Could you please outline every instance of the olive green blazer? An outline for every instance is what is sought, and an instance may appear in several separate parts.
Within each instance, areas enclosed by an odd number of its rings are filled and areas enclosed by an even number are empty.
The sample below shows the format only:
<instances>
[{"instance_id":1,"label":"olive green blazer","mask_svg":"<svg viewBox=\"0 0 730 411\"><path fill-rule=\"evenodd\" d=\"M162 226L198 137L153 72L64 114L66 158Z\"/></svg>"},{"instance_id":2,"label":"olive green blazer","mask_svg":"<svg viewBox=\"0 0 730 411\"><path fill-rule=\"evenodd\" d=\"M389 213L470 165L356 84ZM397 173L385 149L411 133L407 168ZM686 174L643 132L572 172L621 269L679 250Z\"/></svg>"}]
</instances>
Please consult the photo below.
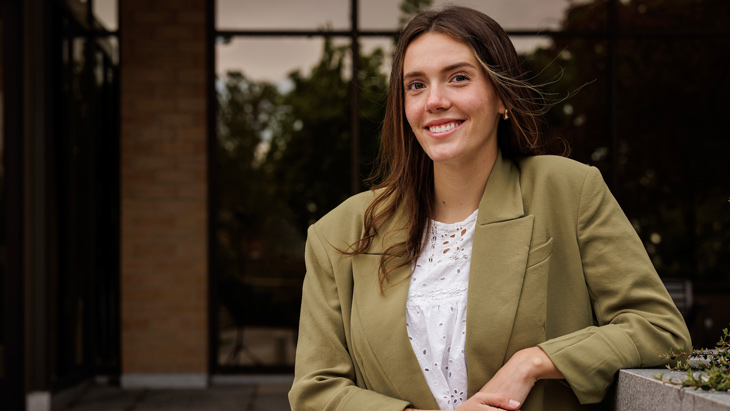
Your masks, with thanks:
<instances>
[{"instance_id":1,"label":"olive green blazer","mask_svg":"<svg viewBox=\"0 0 730 411\"><path fill-rule=\"evenodd\" d=\"M653 267L638 236L605 185L598 170L562 157L540 156L511 160L498 156L481 201L474 236L468 293L466 354L469 396L478 391L516 351L539 344L566 378L562 381L539 380L522 407L522 411L585 409L602 400L618 369L660 365L659 355L672 347L690 346L688 329ZM389 245L405 239L405 231L399 230L408 215L398 215L381 228L368 253L349 258L338 252L362 237L364 211L375 196L372 191L353 196L310 227L306 249L306 267L294 382L289 397L293 410L381 410L402 410L408 406L423 409L438 409L407 336L405 307L411 271L410 264L392 272L386 291L381 295L377 273L381 254Z\"/></svg>"}]
</instances>

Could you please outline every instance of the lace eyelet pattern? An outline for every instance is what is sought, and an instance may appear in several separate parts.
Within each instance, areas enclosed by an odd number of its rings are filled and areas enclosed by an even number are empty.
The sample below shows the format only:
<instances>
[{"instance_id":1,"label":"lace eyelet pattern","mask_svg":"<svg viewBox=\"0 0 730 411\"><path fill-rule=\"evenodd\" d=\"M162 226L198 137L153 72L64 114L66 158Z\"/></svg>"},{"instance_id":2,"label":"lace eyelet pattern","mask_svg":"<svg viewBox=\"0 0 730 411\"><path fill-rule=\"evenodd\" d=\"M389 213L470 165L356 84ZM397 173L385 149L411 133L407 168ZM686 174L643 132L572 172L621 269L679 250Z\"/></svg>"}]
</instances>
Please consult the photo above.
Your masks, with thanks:
<instances>
[{"instance_id":1,"label":"lace eyelet pattern","mask_svg":"<svg viewBox=\"0 0 730 411\"><path fill-rule=\"evenodd\" d=\"M430 230L424 237L425 245L424 250L415 263L411 279L406 307L408 335L423 373L440 409L453 410L467 399L467 373L464 350L466 327L466 310L469 270L477 210L462 222L450 224L432 221Z\"/></svg>"}]
</instances>

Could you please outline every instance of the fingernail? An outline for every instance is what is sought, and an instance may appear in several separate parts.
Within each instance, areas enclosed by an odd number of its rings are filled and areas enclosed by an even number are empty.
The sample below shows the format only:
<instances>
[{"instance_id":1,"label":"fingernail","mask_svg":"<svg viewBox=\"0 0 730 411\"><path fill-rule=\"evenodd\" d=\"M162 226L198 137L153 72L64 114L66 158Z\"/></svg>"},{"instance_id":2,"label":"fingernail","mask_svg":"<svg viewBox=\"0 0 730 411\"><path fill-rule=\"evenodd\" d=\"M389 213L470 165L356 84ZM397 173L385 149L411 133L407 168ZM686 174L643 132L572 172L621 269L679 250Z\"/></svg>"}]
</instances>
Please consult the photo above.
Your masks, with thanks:
<instances>
[{"instance_id":1,"label":"fingernail","mask_svg":"<svg viewBox=\"0 0 730 411\"><path fill-rule=\"evenodd\" d=\"M519 406L520 404L521 403L515 400L510 400L509 402L509 406L515 408Z\"/></svg>"}]
</instances>

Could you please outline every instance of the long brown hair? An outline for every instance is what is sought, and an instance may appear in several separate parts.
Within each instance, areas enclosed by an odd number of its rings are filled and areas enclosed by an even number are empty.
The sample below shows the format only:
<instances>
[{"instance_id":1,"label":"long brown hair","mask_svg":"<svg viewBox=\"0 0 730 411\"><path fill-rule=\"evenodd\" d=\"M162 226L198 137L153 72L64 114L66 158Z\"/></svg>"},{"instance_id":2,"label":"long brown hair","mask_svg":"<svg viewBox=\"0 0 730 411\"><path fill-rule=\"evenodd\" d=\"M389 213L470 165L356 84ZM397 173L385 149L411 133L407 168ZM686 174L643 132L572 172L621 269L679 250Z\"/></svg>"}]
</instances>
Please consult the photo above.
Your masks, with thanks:
<instances>
[{"instance_id":1,"label":"long brown hair","mask_svg":"<svg viewBox=\"0 0 730 411\"><path fill-rule=\"evenodd\" d=\"M414 262L421 253L423 234L428 229L433 210L433 163L422 149L405 118L404 105L403 62L407 48L412 41L424 33L433 32L445 34L469 46L493 85L497 95L509 111L509 120L500 120L497 133L498 143L503 156L508 157L542 154L544 150L540 119L545 110L539 91L526 81L518 56L509 38L499 24L485 14L469 8L452 6L436 11L428 11L418 14L405 28L399 37L393 60L387 103L376 170L373 179L381 182L372 188L380 191L365 212L363 236L343 254L355 255L367 252L380 228L401 209L409 215L406 224L398 229L407 230L407 241L390 245L381 256L379 271L379 283L382 291L390 273L395 269Z\"/></svg>"}]
</instances>

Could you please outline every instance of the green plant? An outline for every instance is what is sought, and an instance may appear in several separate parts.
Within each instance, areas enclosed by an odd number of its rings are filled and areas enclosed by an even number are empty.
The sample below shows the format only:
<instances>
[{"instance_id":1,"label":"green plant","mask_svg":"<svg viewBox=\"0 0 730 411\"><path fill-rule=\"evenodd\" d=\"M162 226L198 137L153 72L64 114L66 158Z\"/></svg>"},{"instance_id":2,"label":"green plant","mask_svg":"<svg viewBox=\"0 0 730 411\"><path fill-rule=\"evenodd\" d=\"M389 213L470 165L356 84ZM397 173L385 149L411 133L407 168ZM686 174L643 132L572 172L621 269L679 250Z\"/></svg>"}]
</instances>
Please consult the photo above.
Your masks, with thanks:
<instances>
[{"instance_id":1,"label":"green plant","mask_svg":"<svg viewBox=\"0 0 730 411\"><path fill-rule=\"evenodd\" d=\"M706 349L693 349L688 354L681 349L678 353L671 349L669 354L659 355L664 359L677 360L676 366L667 365L667 368L673 371L686 371L686 378L676 382L672 378L666 379L664 373L654 377L662 382L685 387L694 387L695 389L725 391L730 390L730 333L726 327L714 350Z\"/></svg>"}]
</instances>

